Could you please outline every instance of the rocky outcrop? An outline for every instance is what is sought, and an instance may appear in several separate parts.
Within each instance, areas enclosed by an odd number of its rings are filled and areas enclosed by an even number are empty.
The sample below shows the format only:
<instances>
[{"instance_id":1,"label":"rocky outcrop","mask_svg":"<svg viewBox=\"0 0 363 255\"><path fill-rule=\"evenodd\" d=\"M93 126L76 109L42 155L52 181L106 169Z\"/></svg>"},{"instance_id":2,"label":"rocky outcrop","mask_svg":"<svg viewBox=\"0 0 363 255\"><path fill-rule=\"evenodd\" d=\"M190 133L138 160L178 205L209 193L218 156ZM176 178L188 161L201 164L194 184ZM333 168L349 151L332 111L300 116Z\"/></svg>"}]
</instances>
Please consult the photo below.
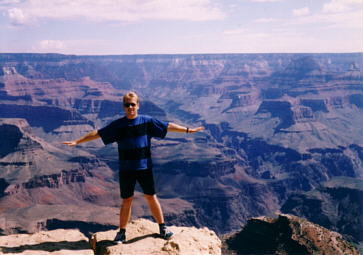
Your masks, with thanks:
<instances>
[{"instance_id":1,"label":"rocky outcrop","mask_svg":"<svg viewBox=\"0 0 363 255\"><path fill-rule=\"evenodd\" d=\"M353 255L359 255L358 250L350 243L343 239L342 235L319 226L308 221L294 216L281 214L276 219L264 217L250 219L241 231L227 237L224 241L224 248L228 254L237 254L241 255L254 254L283 254L287 255L306 254L306 255L313 254L320 255L327 254L344 255L348 254Z\"/></svg>"},{"instance_id":2,"label":"rocky outcrop","mask_svg":"<svg viewBox=\"0 0 363 255\"><path fill-rule=\"evenodd\" d=\"M342 234L347 238L356 242L360 242L363 241L363 218L362 214L363 208L363 191L359 187L362 183L362 181L356 180L343 179L341 178L326 184L326 187L321 187L309 192L291 195L284 204L281 209L282 213L287 213L306 218L310 221ZM356 187L349 187L349 183L356 183ZM340 182L340 184L331 185L334 183Z\"/></svg>"},{"instance_id":3,"label":"rocky outcrop","mask_svg":"<svg viewBox=\"0 0 363 255\"><path fill-rule=\"evenodd\" d=\"M258 109L256 113L256 115L263 116L267 114L269 114L266 118L275 118L275 117L279 118L279 123L275 128L275 132L279 132L282 129L287 128L294 124L293 112L291 109L291 103L286 101L267 101L267 100L262 102Z\"/></svg>"},{"instance_id":4,"label":"rocky outcrop","mask_svg":"<svg viewBox=\"0 0 363 255\"><path fill-rule=\"evenodd\" d=\"M221 99L232 99L232 101L229 107L224 110L223 112L225 112L234 108L240 107L244 107L252 105L258 103L258 99L259 95L255 93L255 94L247 92L227 92L221 96Z\"/></svg>"},{"instance_id":5,"label":"rocky outcrop","mask_svg":"<svg viewBox=\"0 0 363 255\"><path fill-rule=\"evenodd\" d=\"M184 227L177 227L173 226L169 228L174 234L172 238L168 240L164 240L158 237L158 225L145 219L140 219L130 223L127 228L126 234L127 238L126 243L116 245L111 242L115 236L117 231L112 231L100 232L93 235L90 242L92 247L96 254L102 255L105 254L122 254L129 255L150 254L161 255L165 254L186 255L192 254L199 255L221 255L221 241L214 232L206 228L200 229Z\"/></svg>"},{"instance_id":6,"label":"rocky outcrop","mask_svg":"<svg viewBox=\"0 0 363 255\"><path fill-rule=\"evenodd\" d=\"M298 106L294 108L293 109L294 121L297 122L308 122L316 120L315 115L314 117L314 112L312 111L310 107Z\"/></svg>"}]
</instances>

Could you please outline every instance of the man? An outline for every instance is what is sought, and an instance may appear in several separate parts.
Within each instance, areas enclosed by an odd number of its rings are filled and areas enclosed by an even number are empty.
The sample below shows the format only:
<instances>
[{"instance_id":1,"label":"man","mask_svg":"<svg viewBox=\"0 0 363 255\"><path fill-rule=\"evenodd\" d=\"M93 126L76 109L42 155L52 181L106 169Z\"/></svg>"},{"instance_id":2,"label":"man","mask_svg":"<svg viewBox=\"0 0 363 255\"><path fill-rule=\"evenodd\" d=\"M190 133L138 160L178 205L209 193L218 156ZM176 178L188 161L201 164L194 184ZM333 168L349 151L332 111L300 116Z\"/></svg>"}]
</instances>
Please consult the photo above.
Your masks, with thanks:
<instances>
[{"instance_id":1,"label":"man","mask_svg":"<svg viewBox=\"0 0 363 255\"><path fill-rule=\"evenodd\" d=\"M203 130L203 127L191 128L181 126L174 123L170 123L158 120L149 116L138 114L139 106L139 96L134 92L129 92L123 96L123 104L125 115L124 117L114 121L102 129L92 131L86 135L76 140L62 143L70 146L74 146L81 143L91 141L95 139L101 138L105 145L110 143L117 142L118 146L120 167L119 173L120 179L120 190L122 201L120 212L120 229L115 238L114 241L118 243L126 242L126 227L131 214L131 208L136 180L142 188L145 197L155 221L159 224L160 238L168 239L174 234L166 228L164 221L163 213L155 192L150 149L150 142L152 137L164 138L168 131L173 132L194 133Z\"/></svg>"}]
</instances>

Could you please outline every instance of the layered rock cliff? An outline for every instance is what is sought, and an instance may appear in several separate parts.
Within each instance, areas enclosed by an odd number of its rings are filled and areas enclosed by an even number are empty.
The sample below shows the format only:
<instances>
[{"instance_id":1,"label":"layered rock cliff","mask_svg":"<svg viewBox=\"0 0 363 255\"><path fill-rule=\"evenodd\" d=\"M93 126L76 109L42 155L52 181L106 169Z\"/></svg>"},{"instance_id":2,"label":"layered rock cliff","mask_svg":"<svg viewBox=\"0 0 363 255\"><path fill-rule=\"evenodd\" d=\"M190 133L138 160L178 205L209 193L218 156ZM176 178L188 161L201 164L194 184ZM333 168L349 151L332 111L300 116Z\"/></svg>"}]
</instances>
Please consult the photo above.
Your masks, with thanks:
<instances>
[{"instance_id":1,"label":"layered rock cliff","mask_svg":"<svg viewBox=\"0 0 363 255\"><path fill-rule=\"evenodd\" d=\"M189 126L205 125L206 131L192 135L170 134L162 141L153 141L153 154L158 191L169 221L179 224L210 227L221 234L235 229L250 217L268 214L279 209L292 192L309 191L338 176L361 179L363 175L362 152L363 144L362 115L362 77L363 54L240 54L117 56L71 56L52 54L0 54L0 117L26 119L31 127L32 134L40 139L25 139L21 131L11 130L13 140L6 138L10 146L1 147L1 165L7 174L0 176L0 202L17 207L32 204L29 211L14 209L14 213L22 216L43 211L49 213L36 219L46 228L48 220L63 222L81 222L86 220L100 224L116 224L119 201L117 182L118 162L115 146L102 147L102 142L91 142L72 150L60 145L60 141L75 139L93 129L99 128L122 115L121 95L127 90L136 90L141 96L141 112L166 120ZM146 217L150 214L140 198L135 205L134 215ZM108 222L94 216L100 209L91 206L90 202L106 207ZM16 218L7 213L9 229L16 229ZM86 216L74 211L79 204L91 211ZM92 158L88 163L77 162L78 158ZM28 146L29 150L21 149L19 143ZM35 229L22 223L22 228ZM12 189L14 195L4 195ZM64 211L56 213L65 204ZM58 198L55 194L66 194Z\"/></svg>"},{"instance_id":2,"label":"layered rock cliff","mask_svg":"<svg viewBox=\"0 0 363 255\"><path fill-rule=\"evenodd\" d=\"M2 144L0 148L0 197L1 215L3 222L1 228L4 233L11 233L25 231L33 232L39 228L38 224L50 218L59 217L59 219L73 219L84 220L90 212L99 210L99 206L107 205L112 206L118 205L118 194L112 194L114 189L118 190L118 184L113 180L113 172L106 164L90 154L76 149L71 153L60 149L33 134L32 130L25 119L0 119L0 133ZM90 211L78 214L70 213L76 205L85 207ZM114 213L113 208L104 208L109 213ZM91 221L96 219L91 217Z\"/></svg>"}]
</instances>

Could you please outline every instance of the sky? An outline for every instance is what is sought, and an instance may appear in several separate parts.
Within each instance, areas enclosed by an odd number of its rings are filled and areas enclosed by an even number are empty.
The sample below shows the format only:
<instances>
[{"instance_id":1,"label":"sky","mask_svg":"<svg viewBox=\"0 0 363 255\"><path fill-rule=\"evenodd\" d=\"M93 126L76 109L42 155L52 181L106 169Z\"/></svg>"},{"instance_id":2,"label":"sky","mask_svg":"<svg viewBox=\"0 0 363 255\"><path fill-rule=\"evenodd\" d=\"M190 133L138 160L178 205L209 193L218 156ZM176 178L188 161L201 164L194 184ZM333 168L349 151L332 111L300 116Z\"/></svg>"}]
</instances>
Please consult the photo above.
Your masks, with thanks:
<instances>
[{"instance_id":1,"label":"sky","mask_svg":"<svg viewBox=\"0 0 363 255\"><path fill-rule=\"evenodd\" d=\"M363 52L363 0L0 0L0 53L53 53L85 55L166 54L233 53L328 53Z\"/></svg>"}]
</instances>

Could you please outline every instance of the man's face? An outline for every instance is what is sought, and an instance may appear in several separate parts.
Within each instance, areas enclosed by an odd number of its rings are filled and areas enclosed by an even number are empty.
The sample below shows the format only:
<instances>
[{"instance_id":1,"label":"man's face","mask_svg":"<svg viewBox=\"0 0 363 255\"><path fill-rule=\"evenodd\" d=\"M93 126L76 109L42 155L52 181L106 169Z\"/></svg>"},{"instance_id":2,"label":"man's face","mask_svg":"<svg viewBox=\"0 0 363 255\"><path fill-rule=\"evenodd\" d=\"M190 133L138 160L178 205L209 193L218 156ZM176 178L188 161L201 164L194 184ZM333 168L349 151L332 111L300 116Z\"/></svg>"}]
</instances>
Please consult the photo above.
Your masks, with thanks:
<instances>
[{"instance_id":1,"label":"man's face","mask_svg":"<svg viewBox=\"0 0 363 255\"><path fill-rule=\"evenodd\" d=\"M125 102L124 103L124 110L127 118L129 119L133 119L137 117L138 115L139 104L137 103L137 99L135 98L126 98Z\"/></svg>"}]
</instances>

